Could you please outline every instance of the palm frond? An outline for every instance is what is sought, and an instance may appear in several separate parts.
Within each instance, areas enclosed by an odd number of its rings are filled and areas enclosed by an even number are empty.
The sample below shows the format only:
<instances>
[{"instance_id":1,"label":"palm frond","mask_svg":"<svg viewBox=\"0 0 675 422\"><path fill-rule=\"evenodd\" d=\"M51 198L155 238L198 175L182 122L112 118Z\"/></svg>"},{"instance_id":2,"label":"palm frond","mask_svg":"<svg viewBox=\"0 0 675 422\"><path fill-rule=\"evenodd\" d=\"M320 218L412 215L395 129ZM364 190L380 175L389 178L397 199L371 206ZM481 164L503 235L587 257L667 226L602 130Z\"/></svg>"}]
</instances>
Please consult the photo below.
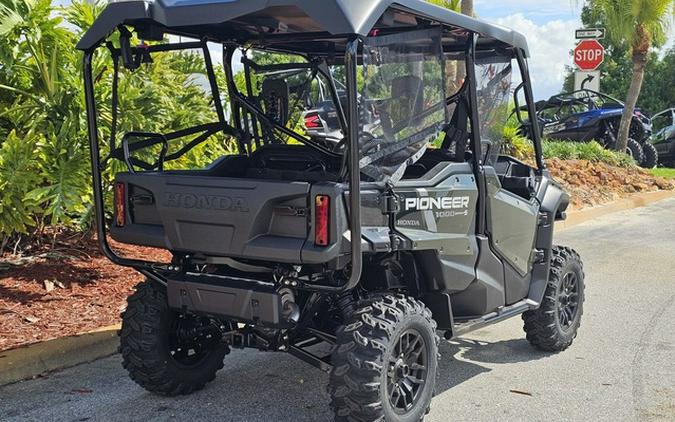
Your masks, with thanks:
<instances>
[{"instance_id":1,"label":"palm frond","mask_svg":"<svg viewBox=\"0 0 675 422\"><path fill-rule=\"evenodd\" d=\"M25 17L31 10L35 4L35 0L3 0L0 3L0 36L4 36L11 32L19 25L25 22Z\"/></svg>"}]
</instances>

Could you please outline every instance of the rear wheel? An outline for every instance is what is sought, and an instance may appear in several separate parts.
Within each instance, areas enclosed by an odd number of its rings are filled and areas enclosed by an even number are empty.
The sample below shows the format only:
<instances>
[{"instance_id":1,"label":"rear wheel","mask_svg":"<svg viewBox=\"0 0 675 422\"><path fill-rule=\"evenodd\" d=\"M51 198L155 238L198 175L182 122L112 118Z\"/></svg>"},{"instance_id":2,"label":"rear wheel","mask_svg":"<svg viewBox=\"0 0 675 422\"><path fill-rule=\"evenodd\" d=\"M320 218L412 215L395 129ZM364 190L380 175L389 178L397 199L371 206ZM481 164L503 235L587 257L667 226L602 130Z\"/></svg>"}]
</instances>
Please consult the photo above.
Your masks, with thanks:
<instances>
[{"instance_id":1,"label":"rear wheel","mask_svg":"<svg viewBox=\"0 0 675 422\"><path fill-rule=\"evenodd\" d=\"M214 379L217 371L223 367L223 359L229 348L221 342L220 331L217 323L207 318L191 315L182 315L169 308L164 287L149 281L138 284L134 294L129 297L127 309L122 316L121 343L120 347L123 359L123 364L132 379L148 391L171 396L190 393L203 388L206 383Z\"/></svg>"},{"instance_id":2,"label":"rear wheel","mask_svg":"<svg viewBox=\"0 0 675 422\"><path fill-rule=\"evenodd\" d=\"M655 147L650 142L645 142L642 146L644 158L641 164L641 167L648 168L653 168L657 166L658 162L658 153Z\"/></svg>"},{"instance_id":3,"label":"rear wheel","mask_svg":"<svg viewBox=\"0 0 675 422\"><path fill-rule=\"evenodd\" d=\"M524 328L528 341L537 348L546 351L561 351L570 346L577 334L583 310L584 294L584 278L583 265L579 256L574 250L564 247L553 247L548 284L540 307L532 311L528 311L523 314Z\"/></svg>"},{"instance_id":4,"label":"rear wheel","mask_svg":"<svg viewBox=\"0 0 675 422\"><path fill-rule=\"evenodd\" d=\"M635 162L639 165L644 161L644 154L642 146L638 142L633 139L628 139L626 153L633 158Z\"/></svg>"},{"instance_id":5,"label":"rear wheel","mask_svg":"<svg viewBox=\"0 0 675 422\"><path fill-rule=\"evenodd\" d=\"M409 422L421 421L428 410L433 395L437 366L439 338L436 334L436 325L429 310L420 301L401 295L378 295L360 304L347 323L338 330L336 344L332 357L333 367L330 377L331 406L338 422L392 421Z\"/></svg>"}]
</instances>

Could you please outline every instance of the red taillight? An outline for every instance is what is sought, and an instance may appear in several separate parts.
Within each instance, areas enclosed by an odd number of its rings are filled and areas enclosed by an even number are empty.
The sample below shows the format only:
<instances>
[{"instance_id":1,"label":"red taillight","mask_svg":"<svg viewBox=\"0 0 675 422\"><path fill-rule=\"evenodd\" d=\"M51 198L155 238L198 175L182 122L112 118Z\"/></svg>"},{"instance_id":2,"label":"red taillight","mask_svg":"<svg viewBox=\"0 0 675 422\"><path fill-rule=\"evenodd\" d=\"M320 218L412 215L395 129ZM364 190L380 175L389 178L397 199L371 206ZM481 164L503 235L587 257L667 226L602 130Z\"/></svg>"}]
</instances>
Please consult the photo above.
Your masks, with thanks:
<instances>
[{"instance_id":1,"label":"red taillight","mask_svg":"<svg viewBox=\"0 0 675 422\"><path fill-rule=\"evenodd\" d=\"M124 226L126 222L126 188L124 182L116 182L114 192L115 214L115 221L117 226L120 227Z\"/></svg>"},{"instance_id":2,"label":"red taillight","mask_svg":"<svg viewBox=\"0 0 675 422\"><path fill-rule=\"evenodd\" d=\"M322 127L319 116L318 114L313 114L309 115L306 115L304 119L305 127L309 129L316 128L320 128Z\"/></svg>"},{"instance_id":3,"label":"red taillight","mask_svg":"<svg viewBox=\"0 0 675 422\"><path fill-rule=\"evenodd\" d=\"M315 198L315 204L314 208L315 214L315 244L319 246L327 246L329 243L329 219L330 197L325 195L317 195Z\"/></svg>"}]
</instances>

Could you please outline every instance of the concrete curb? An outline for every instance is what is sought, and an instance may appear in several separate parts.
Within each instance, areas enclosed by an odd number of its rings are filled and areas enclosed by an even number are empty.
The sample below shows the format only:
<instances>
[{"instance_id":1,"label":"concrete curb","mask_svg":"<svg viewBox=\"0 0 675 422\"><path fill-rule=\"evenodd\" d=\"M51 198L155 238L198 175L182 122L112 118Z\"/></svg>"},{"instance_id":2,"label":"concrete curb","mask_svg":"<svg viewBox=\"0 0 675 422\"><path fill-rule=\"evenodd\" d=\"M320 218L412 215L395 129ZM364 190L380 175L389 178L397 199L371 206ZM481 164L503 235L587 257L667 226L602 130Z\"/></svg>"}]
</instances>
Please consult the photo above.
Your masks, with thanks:
<instances>
[{"instance_id":1,"label":"concrete curb","mask_svg":"<svg viewBox=\"0 0 675 422\"><path fill-rule=\"evenodd\" d=\"M52 371L63 369L111 355L117 352L119 343L117 332L120 328L119 324L78 335L61 338L28 345L0 352L0 385L4 385L27 379L31 379Z\"/></svg>"},{"instance_id":2,"label":"concrete curb","mask_svg":"<svg viewBox=\"0 0 675 422\"><path fill-rule=\"evenodd\" d=\"M567 212L567 220L555 223L555 231L557 232L565 230L586 222L612 213L642 207L651 203L666 199L675 197L675 191L655 191L651 192L637 193L628 197L599 206L581 210Z\"/></svg>"},{"instance_id":3,"label":"concrete curb","mask_svg":"<svg viewBox=\"0 0 675 422\"><path fill-rule=\"evenodd\" d=\"M0 385L8 384L22 380L34 378L51 371L63 369L111 355L117 352L119 342L117 332L121 326L115 325L84 334L47 341L0 352ZM556 231L564 230L611 213L641 207L665 199L675 197L675 191L657 191L635 194L629 197L601 206L570 212L566 221L556 223Z\"/></svg>"}]
</instances>

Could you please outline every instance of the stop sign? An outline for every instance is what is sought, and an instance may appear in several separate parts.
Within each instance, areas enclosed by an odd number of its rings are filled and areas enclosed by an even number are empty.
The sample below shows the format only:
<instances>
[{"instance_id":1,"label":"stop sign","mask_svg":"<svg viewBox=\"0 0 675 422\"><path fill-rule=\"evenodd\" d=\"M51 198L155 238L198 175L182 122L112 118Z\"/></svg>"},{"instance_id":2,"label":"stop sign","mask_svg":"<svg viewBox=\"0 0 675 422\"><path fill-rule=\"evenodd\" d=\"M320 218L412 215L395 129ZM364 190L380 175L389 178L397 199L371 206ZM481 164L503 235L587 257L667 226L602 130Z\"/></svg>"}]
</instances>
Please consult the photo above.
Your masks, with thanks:
<instances>
[{"instance_id":1,"label":"stop sign","mask_svg":"<svg viewBox=\"0 0 675 422\"><path fill-rule=\"evenodd\" d=\"M579 43L574 50L574 61L578 68L583 71L592 71L598 68L598 67L604 60L605 48L596 40L584 40Z\"/></svg>"}]
</instances>

